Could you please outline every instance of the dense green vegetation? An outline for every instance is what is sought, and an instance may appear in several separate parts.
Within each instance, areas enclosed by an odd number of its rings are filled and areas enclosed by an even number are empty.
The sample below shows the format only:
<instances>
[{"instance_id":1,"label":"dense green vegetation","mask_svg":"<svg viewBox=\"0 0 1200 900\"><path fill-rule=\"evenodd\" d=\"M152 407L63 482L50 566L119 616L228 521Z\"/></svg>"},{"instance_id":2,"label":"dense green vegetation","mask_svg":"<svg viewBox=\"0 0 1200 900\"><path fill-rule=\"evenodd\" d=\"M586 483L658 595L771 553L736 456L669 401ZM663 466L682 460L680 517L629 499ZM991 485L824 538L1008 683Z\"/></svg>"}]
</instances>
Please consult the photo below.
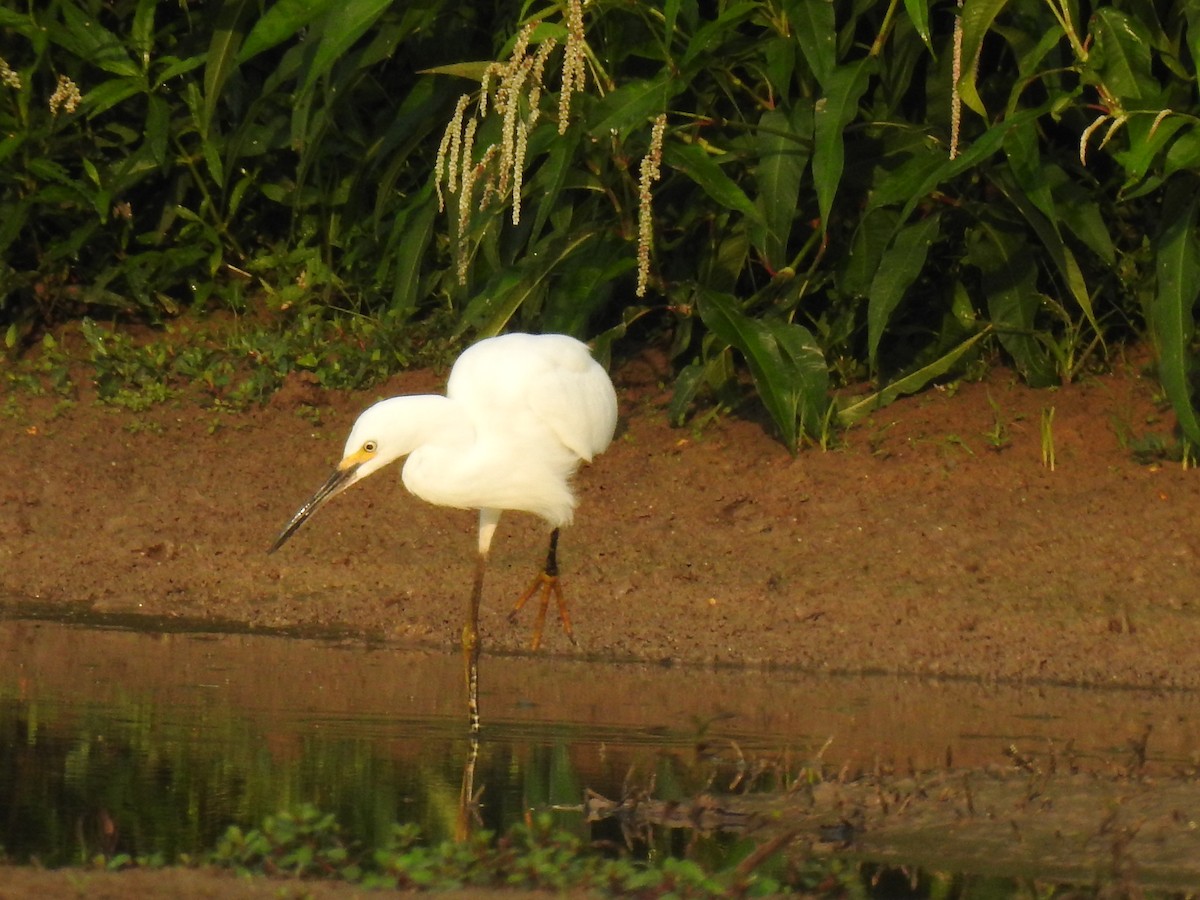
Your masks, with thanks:
<instances>
[{"instance_id":1,"label":"dense green vegetation","mask_svg":"<svg viewBox=\"0 0 1200 900\"><path fill-rule=\"evenodd\" d=\"M696 0L465 4L449 0L162 4L149 0L61 0L0 9L0 333L14 356L54 324L88 315L97 322L168 322L183 312L234 312L243 355L269 344L271 379L306 368L326 383L358 383L410 362L421 346L517 327L598 336L601 355L630 331L668 338L678 371L673 416L683 418L701 393L731 403L744 364L787 445L822 434L899 395L1001 355L1032 385L1052 385L1103 365L1112 343L1146 333L1155 345L1162 384L1188 443L1200 443L1191 383L1197 274L1199 9L1185 1L1090 4L1071 0ZM876 390L865 399L831 407L828 387L869 380Z\"/></svg>"}]
</instances>

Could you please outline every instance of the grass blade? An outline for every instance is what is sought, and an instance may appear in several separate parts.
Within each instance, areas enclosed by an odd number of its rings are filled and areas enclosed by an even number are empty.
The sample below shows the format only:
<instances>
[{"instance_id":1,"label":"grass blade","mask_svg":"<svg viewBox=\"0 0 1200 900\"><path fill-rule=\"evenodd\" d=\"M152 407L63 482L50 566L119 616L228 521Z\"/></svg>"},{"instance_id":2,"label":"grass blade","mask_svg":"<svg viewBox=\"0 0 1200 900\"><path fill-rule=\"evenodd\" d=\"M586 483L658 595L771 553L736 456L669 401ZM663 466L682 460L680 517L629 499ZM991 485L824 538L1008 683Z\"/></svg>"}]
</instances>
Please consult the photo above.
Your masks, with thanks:
<instances>
[{"instance_id":1,"label":"grass blade","mask_svg":"<svg viewBox=\"0 0 1200 900\"><path fill-rule=\"evenodd\" d=\"M992 330L990 324L935 361L891 383L879 391L839 409L836 420L843 426L852 425L872 412L889 404L899 397L919 391L936 379L951 371L961 358Z\"/></svg>"}]
</instances>

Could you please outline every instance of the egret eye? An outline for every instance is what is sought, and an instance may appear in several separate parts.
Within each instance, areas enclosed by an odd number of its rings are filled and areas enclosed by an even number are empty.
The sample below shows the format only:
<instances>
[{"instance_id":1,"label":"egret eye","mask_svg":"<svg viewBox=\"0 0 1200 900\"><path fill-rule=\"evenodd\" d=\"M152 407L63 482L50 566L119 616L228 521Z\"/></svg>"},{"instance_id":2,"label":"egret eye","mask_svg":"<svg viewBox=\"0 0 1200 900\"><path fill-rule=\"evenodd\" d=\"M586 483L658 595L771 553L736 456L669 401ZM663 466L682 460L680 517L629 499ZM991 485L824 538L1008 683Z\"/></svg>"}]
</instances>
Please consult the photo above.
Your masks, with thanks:
<instances>
[{"instance_id":1,"label":"egret eye","mask_svg":"<svg viewBox=\"0 0 1200 900\"><path fill-rule=\"evenodd\" d=\"M365 442L362 449L364 453L372 454L377 451L377 442L373 440Z\"/></svg>"}]
</instances>

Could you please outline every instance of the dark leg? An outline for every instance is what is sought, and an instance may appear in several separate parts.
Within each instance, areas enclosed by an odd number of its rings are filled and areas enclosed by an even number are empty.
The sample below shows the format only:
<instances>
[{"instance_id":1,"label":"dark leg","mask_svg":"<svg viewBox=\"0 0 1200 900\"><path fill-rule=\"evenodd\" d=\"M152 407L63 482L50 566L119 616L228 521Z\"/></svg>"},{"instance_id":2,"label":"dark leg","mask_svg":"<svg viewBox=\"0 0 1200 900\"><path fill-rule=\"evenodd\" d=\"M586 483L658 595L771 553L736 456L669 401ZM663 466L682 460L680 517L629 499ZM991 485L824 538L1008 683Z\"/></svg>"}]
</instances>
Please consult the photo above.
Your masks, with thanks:
<instances>
[{"instance_id":1,"label":"dark leg","mask_svg":"<svg viewBox=\"0 0 1200 900\"><path fill-rule=\"evenodd\" d=\"M538 614L535 620L532 648L536 650L540 645L546 614L551 596L555 598L559 615L564 631L573 644L577 643L574 636L572 624L558 578L557 549L559 529L555 528L551 533L546 561L543 571L539 573L526 591L521 595L509 616L509 621L515 623L518 614L528 600L536 593L540 593Z\"/></svg>"},{"instance_id":2,"label":"dark leg","mask_svg":"<svg viewBox=\"0 0 1200 900\"><path fill-rule=\"evenodd\" d=\"M545 575L555 579L558 575L557 554L557 548L560 530L556 528L551 531L546 563L544 570Z\"/></svg>"}]
</instances>

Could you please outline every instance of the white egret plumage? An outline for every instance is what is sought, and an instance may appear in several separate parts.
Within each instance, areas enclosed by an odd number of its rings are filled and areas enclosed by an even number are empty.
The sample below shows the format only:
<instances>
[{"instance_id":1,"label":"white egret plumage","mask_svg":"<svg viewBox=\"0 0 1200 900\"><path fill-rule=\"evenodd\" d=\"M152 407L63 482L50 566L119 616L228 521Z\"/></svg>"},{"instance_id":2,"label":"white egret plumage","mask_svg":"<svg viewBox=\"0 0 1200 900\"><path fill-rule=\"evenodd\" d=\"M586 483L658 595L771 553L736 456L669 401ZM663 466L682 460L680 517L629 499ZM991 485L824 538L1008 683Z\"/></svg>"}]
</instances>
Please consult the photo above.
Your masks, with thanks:
<instances>
[{"instance_id":1,"label":"white egret plumage","mask_svg":"<svg viewBox=\"0 0 1200 900\"><path fill-rule=\"evenodd\" d=\"M478 728L476 669L479 651L478 613L487 558L500 516L506 510L530 512L544 519L551 528L547 562L514 608L512 616L535 594L540 594L540 605L534 629L533 647L538 647L550 598L555 599L563 629L574 641L572 625L558 579L557 546L560 529L572 522L576 501L570 482L581 462L589 462L610 445L617 421L617 401L612 382L584 344L566 335L510 334L482 340L462 353L451 370L445 395L409 395L382 400L364 411L351 430L342 459L331 476L296 513L271 546L270 553L282 546L310 515L333 496L392 462L407 456L401 477L408 491L435 505L479 510L478 550L474 583L461 643L467 660L470 712L473 730Z\"/></svg>"}]
</instances>

